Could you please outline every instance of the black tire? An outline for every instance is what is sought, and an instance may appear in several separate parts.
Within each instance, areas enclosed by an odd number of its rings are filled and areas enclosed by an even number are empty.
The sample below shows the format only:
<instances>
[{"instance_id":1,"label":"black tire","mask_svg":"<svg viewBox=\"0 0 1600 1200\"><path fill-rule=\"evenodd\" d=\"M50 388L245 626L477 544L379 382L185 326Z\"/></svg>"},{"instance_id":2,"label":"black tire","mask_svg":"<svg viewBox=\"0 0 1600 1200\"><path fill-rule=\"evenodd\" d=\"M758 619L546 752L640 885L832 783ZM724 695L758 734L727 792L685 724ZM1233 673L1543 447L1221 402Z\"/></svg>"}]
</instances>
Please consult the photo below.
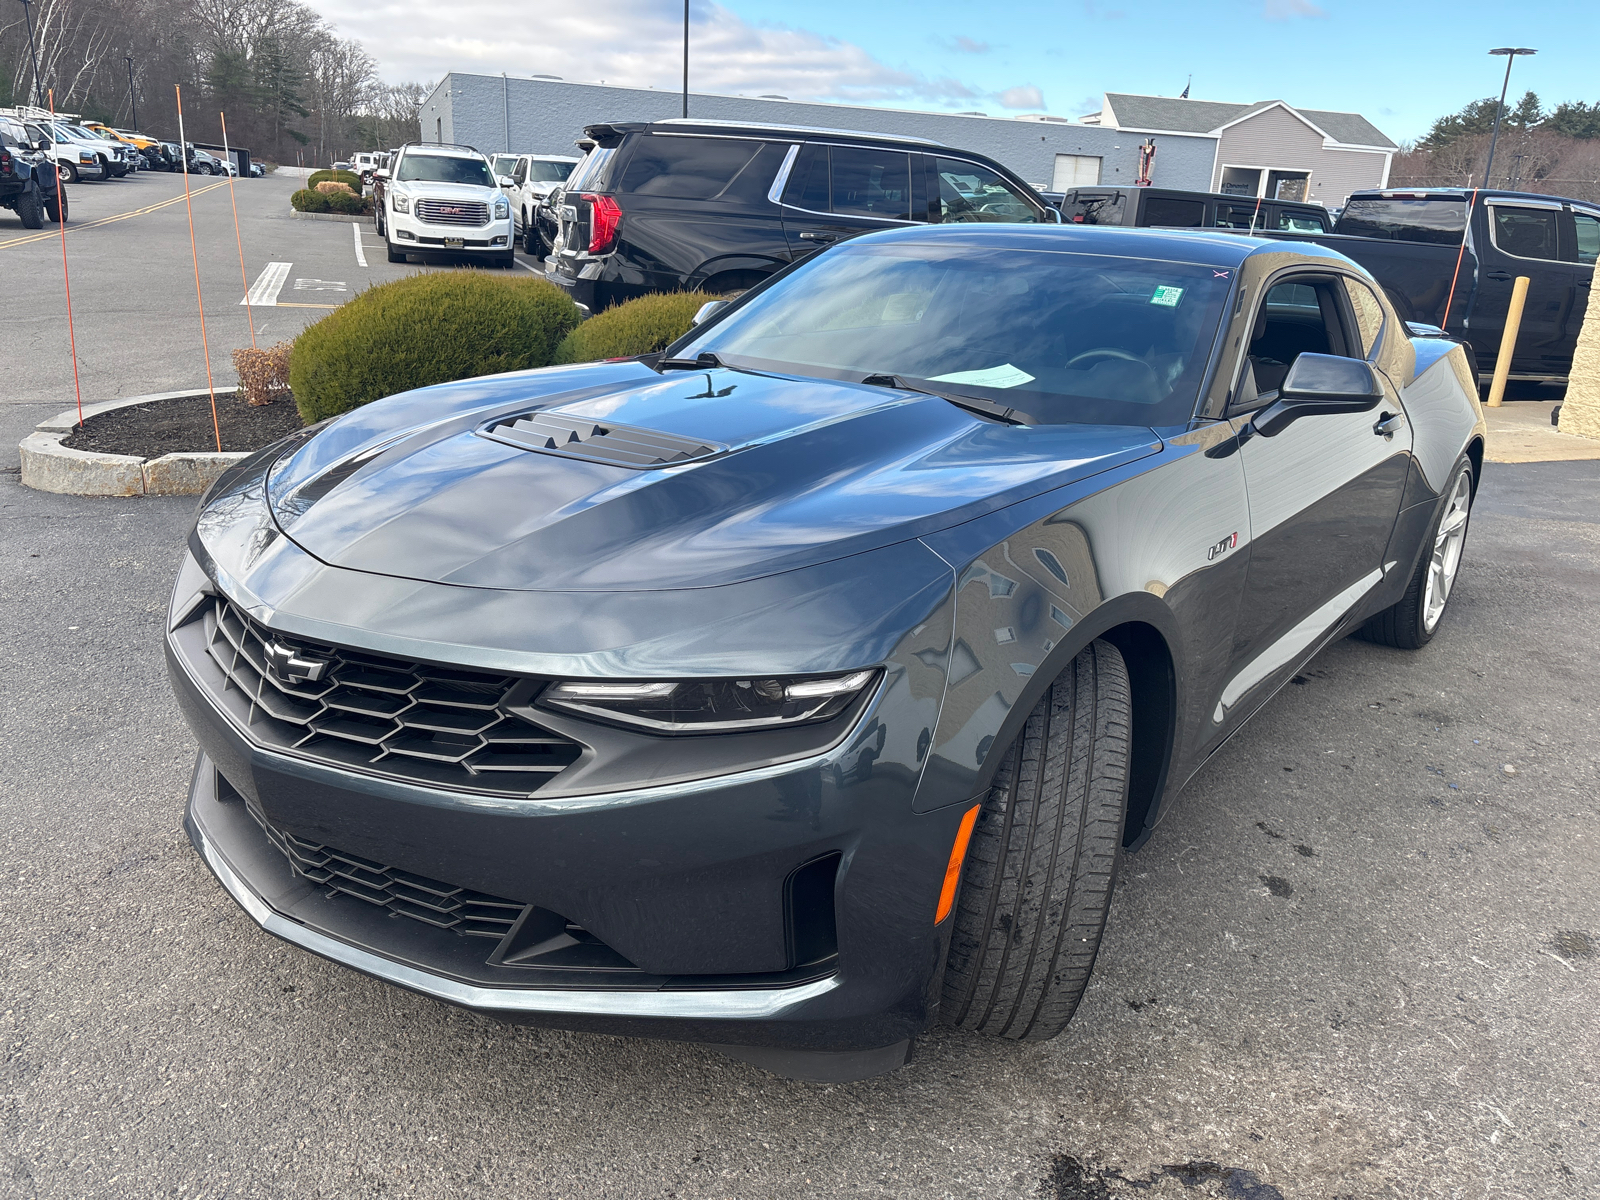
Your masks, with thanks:
<instances>
[{"instance_id":1,"label":"black tire","mask_svg":"<svg viewBox=\"0 0 1600 1200\"><path fill-rule=\"evenodd\" d=\"M542 250L542 240L539 236L533 221L527 218L525 213L522 225L522 244L524 252L531 256L538 256Z\"/></svg>"},{"instance_id":2,"label":"black tire","mask_svg":"<svg viewBox=\"0 0 1600 1200\"><path fill-rule=\"evenodd\" d=\"M70 218L70 205L65 185L58 182L56 196L45 200L45 209L51 221L58 224L65 224Z\"/></svg>"},{"instance_id":3,"label":"black tire","mask_svg":"<svg viewBox=\"0 0 1600 1200\"><path fill-rule=\"evenodd\" d=\"M514 247L497 256L495 266L508 270L516 270L516 260L515 249Z\"/></svg>"},{"instance_id":4,"label":"black tire","mask_svg":"<svg viewBox=\"0 0 1600 1200\"><path fill-rule=\"evenodd\" d=\"M941 1016L946 1024L1016 1040L1044 1040L1056 1036L1072 1018L1091 975L1109 907L1121 847L1129 774L1130 684L1120 651L1097 639L1051 684L1008 751L979 815L969 848L943 984Z\"/></svg>"},{"instance_id":5,"label":"black tire","mask_svg":"<svg viewBox=\"0 0 1600 1200\"><path fill-rule=\"evenodd\" d=\"M1463 455L1454 467L1443 492L1439 508L1428 528L1416 568L1400 601L1370 618L1356 633L1362 639L1400 649L1415 650L1427 644L1437 632L1447 610L1449 597L1457 579L1470 520L1470 505L1476 491L1471 460ZM1449 574L1441 604L1430 620L1428 583L1435 566L1435 555L1439 548L1441 527L1452 511L1452 499L1461 487L1465 483L1466 510L1461 522L1460 544L1454 547L1455 565Z\"/></svg>"},{"instance_id":6,"label":"black tire","mask_svg":"<svg viewBox=\"0 0 1600 1200\"><path fill-rule=\"evenodd\" d=\"M385 238L386 234L383 216L383 209L381 205L377 205L374 209L374 215L375 231L378 236Z\"/></svg>"},{"instance_id":7,"label":"black tire","mask_svg":"<svg viewBox=\"0 0 1600 1200\"><path fill-rule=\"evenodd\" d=\"M32 230L42 229L44 220L44 207L38 190L34 187L29 187L17 196L15 203L15 209L24 228Z\"/></svg>"},{"instance_id":8,"label":"black tire","mask_svg":"<svg viewBox=\"0 0 1600 1200\"><path fill-rule=\"evenodd\" d=\"M405 263L408 261L405 253L396 250L393 244L386 237L385 242L386 246L387 258L390 263Z\"/></svg>"},{"instance_id":9,"label":"black tire","mask_svg":"<svg viewBox=\"0 0 1600 1200\"><path fill-rule=\"evenodd\" d=\"M767 277L766 273L752 270L729 271L709 278L698 288L709 296L714 296L730 300L742 295L744 291L756 285Z\"/></svg>"}]
</instances>

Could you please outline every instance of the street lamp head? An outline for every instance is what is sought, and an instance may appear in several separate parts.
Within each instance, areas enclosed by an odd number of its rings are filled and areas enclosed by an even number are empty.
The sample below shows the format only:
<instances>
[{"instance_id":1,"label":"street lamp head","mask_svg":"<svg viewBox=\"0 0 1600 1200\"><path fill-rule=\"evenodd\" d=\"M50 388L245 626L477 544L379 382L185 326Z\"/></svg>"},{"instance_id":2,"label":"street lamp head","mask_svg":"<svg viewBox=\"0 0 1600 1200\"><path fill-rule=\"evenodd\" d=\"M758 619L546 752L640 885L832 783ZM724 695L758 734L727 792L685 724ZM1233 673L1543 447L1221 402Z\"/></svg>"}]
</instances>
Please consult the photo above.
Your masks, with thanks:
<instances>
[{"instance_id":1,"label":"street lamp head","mask_svg":"<svg viewBox=\"0 0 1600 1200\"><path fill-rule=\"evenodd\" d=\"M1537 53L1537 49L1525 48L1502 47L1490 50L1490 55L1509 56L1522 56L1533 55Z\"/></svg>"}]
</instances>

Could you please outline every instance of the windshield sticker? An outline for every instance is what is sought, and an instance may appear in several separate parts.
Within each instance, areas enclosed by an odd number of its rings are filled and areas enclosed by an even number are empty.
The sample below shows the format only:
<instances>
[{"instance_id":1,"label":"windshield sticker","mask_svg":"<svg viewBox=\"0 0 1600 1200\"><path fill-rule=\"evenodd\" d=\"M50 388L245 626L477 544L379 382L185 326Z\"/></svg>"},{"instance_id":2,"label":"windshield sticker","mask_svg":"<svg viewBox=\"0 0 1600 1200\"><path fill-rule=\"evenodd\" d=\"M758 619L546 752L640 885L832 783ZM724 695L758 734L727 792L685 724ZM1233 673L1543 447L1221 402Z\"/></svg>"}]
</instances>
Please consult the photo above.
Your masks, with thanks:
<instances>
[{"instance_id":1,"label":"windshield sticker","mask_svg":"<svg viewBox=\"0 0 1600 1200\"><path fill-rule=\"evenodd\" d=\"M1016 387L1034 381L1035 377L1007 362L1000 366L978 370L963 371L932 377L931 382L947 382L1002 389Z\"/></svg>"},{"instance_id":2,"label":"windshield sticker","mask_svg":"<svg viewBox=\"0 0 1600 1200\"><path fill-rule=\"evenodd\" d=\"M1159 285L1154 290L1149 302L1155 305L1170 307L1178 307L1184 292L1184 288L1167 285Z\"/></svg>"}]
</instances>

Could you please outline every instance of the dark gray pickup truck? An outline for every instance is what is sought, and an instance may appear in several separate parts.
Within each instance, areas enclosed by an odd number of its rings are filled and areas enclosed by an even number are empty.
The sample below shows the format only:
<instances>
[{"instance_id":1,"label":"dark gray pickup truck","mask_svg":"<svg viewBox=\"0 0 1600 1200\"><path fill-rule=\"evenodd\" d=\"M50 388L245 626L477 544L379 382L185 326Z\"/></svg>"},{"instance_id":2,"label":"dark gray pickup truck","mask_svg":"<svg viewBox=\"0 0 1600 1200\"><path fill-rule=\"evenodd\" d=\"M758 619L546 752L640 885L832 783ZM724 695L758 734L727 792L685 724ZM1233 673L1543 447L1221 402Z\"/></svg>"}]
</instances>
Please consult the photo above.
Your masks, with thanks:
<instances>
[{"instance_id":1,"label":"dark gray pickup truck","mask_svg":"<svg viewBox=\"0 0 1600 1200\"><path fill-rule=\"evenodd\" d=\"M1600 240L1600 205L1542 195L1485 190L1474 193L1459 189L1390 189L1352 193L1331 234L1267 232L1264 236L1314 242L1339 251L1364 266L1378 280L1403 319L1441 327L1472 345L1481 376L1493 372L1515 277L1529 276L1530 286L1511 368L1511 379L1565 382L1588 302Z\"/></svg>"}]
</instances>

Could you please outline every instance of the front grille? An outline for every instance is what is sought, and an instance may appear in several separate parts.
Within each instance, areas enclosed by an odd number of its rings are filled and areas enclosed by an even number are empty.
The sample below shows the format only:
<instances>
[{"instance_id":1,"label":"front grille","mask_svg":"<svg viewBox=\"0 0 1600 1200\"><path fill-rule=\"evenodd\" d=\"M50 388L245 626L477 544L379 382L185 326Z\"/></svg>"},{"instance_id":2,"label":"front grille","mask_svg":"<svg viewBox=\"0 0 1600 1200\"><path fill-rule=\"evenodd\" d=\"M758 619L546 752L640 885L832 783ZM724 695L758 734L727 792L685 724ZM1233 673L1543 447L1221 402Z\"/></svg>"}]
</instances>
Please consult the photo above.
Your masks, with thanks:
<instances>
[{"instance_id":1,"label":"front grille","mask_svg":"<svg viewBox=\"0 0 1600 1200\"><path fill-rule=\"evenodd\" d=\"M481 202L422 199L415 202L414 210L417 219L427 224L476 227L489 224L489 210L487 205Z\"/></svg>"},{"instance_id":2,"label":"front grille","mask_svg":"<svg viewBox=\"0 0 1600 1200\"><path fill-rule=\"evenodd\" d=\"M295 873L326 887L328 896L345 894L398 915L467 936L502 940L528 905L444 883L371 861L276 829L250 804L249 810L274 846L285 855Z\"/></svg>"},{"instance_id":3,"label":"front grille","mask_svg":"<svg viewBox=\"0 0 1600 1200\"><path fill-rule=\"evenodd\" d=\"M441 667L287 637L255 622L220 596L203 614L208 653L225 676L220 699L261 743L334 764L403 780L479 792L525 794L536 790L577 759L582 746L507 710L529 700L542 682L517 676Z\"/></svg>"}]
</instances>

